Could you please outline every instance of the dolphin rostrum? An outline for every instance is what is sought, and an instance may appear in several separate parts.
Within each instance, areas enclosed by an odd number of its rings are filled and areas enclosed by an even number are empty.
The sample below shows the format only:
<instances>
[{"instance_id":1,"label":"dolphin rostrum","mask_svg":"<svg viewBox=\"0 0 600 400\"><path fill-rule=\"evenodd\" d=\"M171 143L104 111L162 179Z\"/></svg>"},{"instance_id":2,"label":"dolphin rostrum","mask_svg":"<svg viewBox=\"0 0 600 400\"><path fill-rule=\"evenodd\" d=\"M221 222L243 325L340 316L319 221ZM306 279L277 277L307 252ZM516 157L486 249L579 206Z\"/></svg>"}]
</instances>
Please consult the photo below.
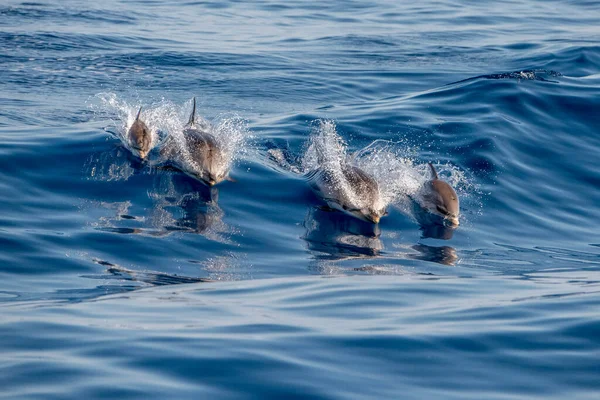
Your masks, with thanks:
<instances>
[{"instance_id":1,"label":"dolphin rostrum","mask_svg":"<svg viewBox=\"0 0 600 400\"><path fill-rule=\"evenodd\" d=\"M128 131L127 137L129 142L130 147L134 149L138 154L141 159L145 159L150 151L152 141L151 132L145 123L140 119L140 114L143 107L140 107L135 120L131 126Z\"/></svg>"},{"instance_id":2,"label":"dolphin rostrum","mask_svg":"<svg viewBox=\"0 0 600 400\"><path fill-rule=\"evenodd\" d=\"M453 227L459 226L459 199L454 189L446 182L440 179L434 166L429 162L432 178L426 183L425 192L423 196L424 202L423 206L428 210L434 214L442 217L445 223Z\"/></svg>"}]
</instances>

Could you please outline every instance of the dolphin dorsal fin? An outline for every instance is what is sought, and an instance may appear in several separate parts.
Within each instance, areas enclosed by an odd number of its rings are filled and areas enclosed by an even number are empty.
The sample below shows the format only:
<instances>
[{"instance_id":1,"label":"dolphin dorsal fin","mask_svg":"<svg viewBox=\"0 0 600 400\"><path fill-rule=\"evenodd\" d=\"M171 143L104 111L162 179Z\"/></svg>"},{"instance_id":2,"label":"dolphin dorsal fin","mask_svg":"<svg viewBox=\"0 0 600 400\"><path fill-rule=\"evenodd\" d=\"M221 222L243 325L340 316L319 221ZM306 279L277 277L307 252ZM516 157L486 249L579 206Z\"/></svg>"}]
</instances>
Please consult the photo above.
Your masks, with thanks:
<instances>
[{"instance_id":1,"label":"dolphin dorsal fin","mask_svg":"<svg viewBox=\"0 0 600 400\"><path fill-rule=\"evenodd\" d=\"M143 107L140 107L137 114L135 121L136 119L136 121L139 120L140 115L142 108Z\"/></svg>"},{"instance_id":2,"label":"dolphin dorsal fin","mask_svg":"<svg viewBox=\"0 0 600 400\"><path fill-rule=\"evenodd\" d=\"M193 107L188 123L188 125L192 126L195 122L196 103L196 101L195 96L193 99Z\"/></svg>"},{"instance_id":3,"label":"dolphin dorsal fin","mask_svg":"<svg viewBox=\"0 0 600 400\"><path fill-rule=\"evenodd\" d=\"M435 180L439 179L437 172L435 168L432 163L428 163L429 166L431 171L432 176L432 180Z\"/></svg>"}]
</instances>

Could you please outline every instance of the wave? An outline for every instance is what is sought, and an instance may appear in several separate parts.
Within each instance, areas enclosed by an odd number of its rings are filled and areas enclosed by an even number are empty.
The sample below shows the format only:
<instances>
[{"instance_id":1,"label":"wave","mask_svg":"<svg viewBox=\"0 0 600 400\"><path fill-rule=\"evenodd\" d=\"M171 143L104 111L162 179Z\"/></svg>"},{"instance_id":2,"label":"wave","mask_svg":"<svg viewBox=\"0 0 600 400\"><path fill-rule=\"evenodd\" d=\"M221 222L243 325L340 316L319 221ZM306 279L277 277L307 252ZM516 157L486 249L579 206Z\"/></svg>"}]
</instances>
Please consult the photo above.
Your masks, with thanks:
<instances>
[{"instance_id":1,"label":"wave","mask_svg":"<svg viewBox=\"0 0 600 400\"><path fill-rule=\"evenodd\" d=\"M447 85L451 85L480 79L489 79L494 80L505 79L528 80L532 80L546 82L558 83L559 82L548 78L562 77L563 75L559 72L551 70L537 69L529 70L521 70L503 73L489 74L470 77Z\"/></svg>"}]
</instances>

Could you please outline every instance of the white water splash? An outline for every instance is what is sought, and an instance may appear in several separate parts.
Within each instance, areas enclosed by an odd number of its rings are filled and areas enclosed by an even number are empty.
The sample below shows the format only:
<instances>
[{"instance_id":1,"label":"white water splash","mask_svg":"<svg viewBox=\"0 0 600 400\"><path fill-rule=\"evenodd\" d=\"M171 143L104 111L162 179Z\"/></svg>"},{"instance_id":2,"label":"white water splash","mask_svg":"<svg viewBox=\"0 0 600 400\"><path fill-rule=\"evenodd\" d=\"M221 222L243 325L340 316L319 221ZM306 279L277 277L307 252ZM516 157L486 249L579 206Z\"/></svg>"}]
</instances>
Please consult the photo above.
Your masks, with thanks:
<instances>
[{"instance_id":1,"label":"white water splash","mask_svg":"<svg viewBox=\"0 0 600 400\"><path fill-rule=\"evenodd\" d=\"M226 175L231 168L233 164L239 160L241 156L246 154L248 142L252 137L245 120L236 114L226 113L218 116L211 122L196 113L194 127L211 135L215 140L222 152L223 157L217 168L222 171L222 175ZM169 134L176 144L177 164L184 170L194 173L198 173L202 171L202 166L198 164L194 157L190 154L184 134L185 122L180 128L170 131ZM191 113L192 107L192 100L189 100L181 109L185 115L179 116L179 120L187 122Z\"/></svg>"},{"instance_id":2,"label":"white water splash","mask_svg":"<svg viewBox=\"0 0 600 400\"><path fill-rule=\"evenodd\" d=\"M352 154L348 154L348 145L337 132L334 121L320 121L312 136L302 161L302 171L308 172L317 168L327 169L334 177L334 183L351 198L355 196L350 184L345 180L342 171L342 166L346 163L358 167L375 179L378 184L381 207L385 207L397 201L401 196L416 192L422 183L423 177L415 170L411 159L398 156L394 151L390 142L382 141L376 141L367 147ZM356 203L360 204L360 199L354 199Z\"/></svg>"},{"instance_id":3,"label":"white water splash","mask_svg":"<svg viewBox=\"0 0 600 400\"><path fill-rule=\"evenodd\" d=\"M157 108L138 103L134 104L121 99L115 93L100 93L95 96L100 100L100 104L92 104L91 107L97 114L105 114L111 119L111 124L104 129L114 134L123 144L126 148L134 153L131 148L127 135L129 129L135 120L138 110L142 107L140 119L145 122L151 132L151 148L154 148L159 142L159 132L163 130L163 126L160 122L164 120L163 116L164 112Z\"/></svg>"},{"instance_id":4,"label":"white water splash","mask_svg":"<svg viewBox=\"0 0 600 400\"><path fill-rule=\"evenodd\" d=\"M417 161L418 150L404 142L396 142L378 139L366 147L350 154L346 143L337 132L335 122L327 120L323 120L318 123L307 145L305 153L301 161L300 171L307 173L318 168L328 168L336 177L334 183L351 195L353 192L341 174L341 164L346 163L357 166L375 179L378 184L381 202L386 206L395 205L400 211L414 219L413 201L420 202L424 193L425 183L432 179L427 163ZM434 162L438 171L439 176L455 188L460 197L466 197L476 189L466 176L465 172L450 164L441 164Z\"/></svg>"},{"instance_id":5,"label":"white water splash","mask_svg":"<svg viewBox=\"0 0 600 400\"><path fill-rule=\"evenodd\" d=\"M336 126L334 122L329 120L321 120L311 136L306 152L302 160L302 170L306 173L316 169L320 169L326 171L330 180L329 184L335 186L337 192L343 193L342 197L348 199L350 204L357 208L364 208L380 210L385 208L390 204L381 195L381 190L376 199L377 203L373 204L368 200L360 197L356 190L347 179L343 172L347 165L355 165L353 158L348 156L347 149L347 144L336 131Z\"/></svg>"},{"instance_id":6,"label":"white water splash","mask_svg":"<svg viewBox=\"0 0 600 400\"><path fill-rule=\"evenodd\" d=\"M114 93L101 93L95 96L100 100L100 104L92 104L91 108L98 114L106 115L111 121L106 130L111 131L119 138L125 147L131 150L127 137L128 130L134 121L140 106L142 106L141 118L151 130L152 136L152 148L160 149L169 137L173 138L177 148L175 152L186 167L193 171L199 168L190 155L183 135L183 131L189 118L192 107L192 99L181 105L177 104L163 98L149 105L127 102ZM252 138L244 119L236 115L228 113L217 116L212 123L196 113L196 125L211 134L224 151L227 170L246 152L245 144ZM159 152L150 152L149 161L153 164L169 161L160 156Z\"/></svg>"}]
</instances>

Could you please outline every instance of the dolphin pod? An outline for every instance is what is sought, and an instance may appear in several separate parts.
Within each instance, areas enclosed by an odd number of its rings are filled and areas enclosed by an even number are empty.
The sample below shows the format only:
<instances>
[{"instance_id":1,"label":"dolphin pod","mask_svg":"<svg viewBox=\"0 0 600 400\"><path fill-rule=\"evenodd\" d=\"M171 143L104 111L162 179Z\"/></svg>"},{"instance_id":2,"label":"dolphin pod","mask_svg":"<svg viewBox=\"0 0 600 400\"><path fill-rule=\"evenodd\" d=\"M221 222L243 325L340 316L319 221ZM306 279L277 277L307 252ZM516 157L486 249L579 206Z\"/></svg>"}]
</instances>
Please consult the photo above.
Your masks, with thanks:
<instances>
[{"instance_id":1,"label":"dolphin pod","mask_svg":"<svg viewBox=\"0 0 600 400\"><path fill-rule=\"evenodd\" d=\"M383 216L387 215L386 205L382 202L378 183L375 178L348 159L337 160L335 168L331 168L323 157L323 149L316 148L318 166L304 175L312 191L331 209L337 210L369 223L378 224ZM168 136L160 151L161 156L174 167L210 187L216 185L225 180L234 181L230 178L231 160L211 130L211 126L205 122L196 120L196 100L194 96L192 110L188 121L181 132L183 140L178 142L172 136ZM452 228L459 227L459 200L456 192L451 185L440 178L433 164L429 163L431 178L423 185L421 206L424 211L441 220L443 225ZM126 138L133 154L145 161L152 147L152 136L150 130L140 117L141 106L133 123L127 132ZM180 148L185 145L185 152Z\"/></svg>"}]
</instances>

